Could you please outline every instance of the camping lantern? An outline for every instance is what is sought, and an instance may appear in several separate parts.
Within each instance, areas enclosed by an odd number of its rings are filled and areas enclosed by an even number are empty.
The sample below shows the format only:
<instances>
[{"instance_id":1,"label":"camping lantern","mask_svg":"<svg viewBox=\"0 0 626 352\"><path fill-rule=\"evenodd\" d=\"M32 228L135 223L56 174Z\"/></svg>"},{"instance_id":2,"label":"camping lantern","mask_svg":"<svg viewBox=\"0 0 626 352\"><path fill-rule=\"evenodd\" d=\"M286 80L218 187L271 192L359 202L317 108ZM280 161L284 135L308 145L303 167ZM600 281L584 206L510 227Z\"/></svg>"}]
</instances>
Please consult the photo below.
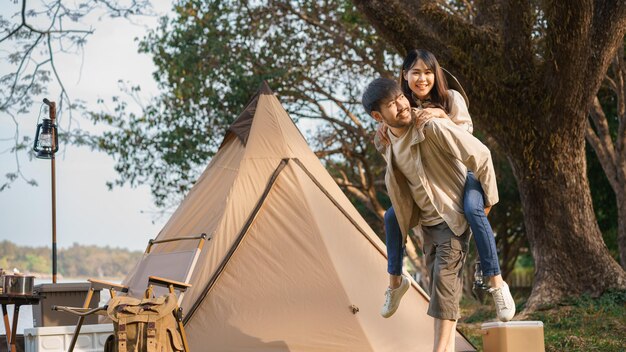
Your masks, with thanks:
<instances>
[{"instance_id":1,"label":"camping lantern","mask_svg":"<svg viewBox=\"0 0 626 352\"><path fill-rule=\"evenodd\" d=\"M483 304L485 303L486 293L489 287L485 284L483 275L482 270L480 264L480 260L477 259L475 263L474 280L473 284L472 291L477 299Z\"/></svg>"},{"instance_id":2,"label":"camping lantern","mask_svg":"<svg viewBox=\"0 0 626 352\"><path fill-rule=\"evenodd\" d=\"M33 148L34 151L37 152L36 157L42 159L52 159L54 155L58 150L58 143L57 128L55 123L50 119L43 119L42 123L38 124L36 132L35 140Z\"/></svg>"},{"instance_id":3,"label":"camping lantern","mask_svg":"<svg viewBox=\"0 0 626 352\"><path fill-rule=\"evenodd\" d=\"M56 285L57 279L57 259L56 236L56 193L55 158L55 154L58 150L58 137L57 128L55 123L56 113L56 104L46 99L42 100L49 108L49 119L43 119L42 123L38 124L33 149L37 153L35 157L42 159L51 159L51 175L52 207L52 283Z\"/></svg>"}]
</instances>

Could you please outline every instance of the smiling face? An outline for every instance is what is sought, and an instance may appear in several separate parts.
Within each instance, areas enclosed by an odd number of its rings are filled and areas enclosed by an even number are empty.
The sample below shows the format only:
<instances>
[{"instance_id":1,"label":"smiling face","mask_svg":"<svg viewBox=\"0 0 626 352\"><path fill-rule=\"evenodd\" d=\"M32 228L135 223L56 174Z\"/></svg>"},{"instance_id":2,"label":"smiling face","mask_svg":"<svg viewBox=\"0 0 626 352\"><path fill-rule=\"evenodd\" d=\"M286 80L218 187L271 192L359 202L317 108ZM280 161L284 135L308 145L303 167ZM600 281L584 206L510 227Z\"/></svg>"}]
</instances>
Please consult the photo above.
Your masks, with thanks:
<instances>
[{"instance_id":1,"label":"smiling face","mask_svg":"<svg viewBox=\"0 0 626 352\"><path fill-rule=\"evenodd\" d=\"M385 123L390 129L393 134L397 136L402 135L413 122L412 113L411 115L409 100L400 92L397 94L390 99L381 102L379 105L378 111L372 111L372 115L377 121Z\"/></svg>"},{"instance_id":2,"label":"smiling face","mask_svg":"<svg viewBox=\"0 0 626 352\"><path fill-rule=\"evenodd\" d=\"M410 69L403 72L404 79L406 80L411 91L421 100L428 98L435 84L435 74L434 69L428 67L423 60L419 59L415 63Z\"/></svg>"}]
</instances>

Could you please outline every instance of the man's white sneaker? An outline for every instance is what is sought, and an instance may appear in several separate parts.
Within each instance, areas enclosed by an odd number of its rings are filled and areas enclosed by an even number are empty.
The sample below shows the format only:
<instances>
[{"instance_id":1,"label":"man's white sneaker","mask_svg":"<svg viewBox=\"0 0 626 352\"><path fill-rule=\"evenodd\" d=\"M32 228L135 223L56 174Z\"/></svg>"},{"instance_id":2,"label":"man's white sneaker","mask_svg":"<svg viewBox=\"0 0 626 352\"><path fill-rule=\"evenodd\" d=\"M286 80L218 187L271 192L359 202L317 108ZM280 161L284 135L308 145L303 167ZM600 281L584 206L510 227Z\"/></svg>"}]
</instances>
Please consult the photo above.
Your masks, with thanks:
<instances>
[{"instance_id":1,"label":"man's white sneaker","mask_svg":"<svg viewBox=\"0 0 626 352\"><path fill-rule=\"evenodd\" d=\"M410 280L406 276L402 275L402 282L398 288L392 289L388 287L385 293L385 302L381 310L381 315L385 318L392 316L397 310L399 306L402 297L407 291L410 286Z\"/></svg>"},{"instance_id":2,"label":"man's white sneaker","mask_svg":"<svg viewBox=\"0 0 626 352\"><path fill-rule=\"evenodd\" d=\"M498 288L491 288L487 291L491 293L495 304L498 319L504 322L511 320L515 314L515 303L509 289L508 285L504 282L502 287Z\"/></svg>"}]
</instances>

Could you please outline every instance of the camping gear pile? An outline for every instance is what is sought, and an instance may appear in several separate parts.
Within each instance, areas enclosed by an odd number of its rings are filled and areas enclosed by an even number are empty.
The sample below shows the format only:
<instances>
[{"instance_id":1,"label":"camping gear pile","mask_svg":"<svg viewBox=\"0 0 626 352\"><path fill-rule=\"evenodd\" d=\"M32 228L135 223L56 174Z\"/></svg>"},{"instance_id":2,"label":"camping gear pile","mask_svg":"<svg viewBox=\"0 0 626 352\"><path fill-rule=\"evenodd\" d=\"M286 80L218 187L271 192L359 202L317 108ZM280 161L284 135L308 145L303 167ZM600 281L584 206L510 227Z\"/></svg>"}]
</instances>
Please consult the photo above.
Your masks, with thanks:
<instances>
[{"instance_id":1,"label":"camping gear pile","mask_svg":"<svg viewBox=\"0 0 626 352\"><path fill-rule=\"evenodd\" d=\"M140 299L122 295L114 295L105 306L91 309L62 306L52 306L53 310L68 312L83 318L93 314L103 315L113 322L114 334L109 336L105 343L104 352L168 352L189 351L184 340L184 328L180 330L181 312L178 306L176 294L172 293L158 297L151 297L147 293L145 298ZM74 351L75 338L70 345L68 352ZM81 322L79 322L77 331L73 337L77 337L80 331Z\"/></svg>"},{"instance_id":2,"label":"camping gear pile","mask_svg":"<svg viewBox=\"0 0 626 352\"><path fill-rule=\"evenodd\" d=\"M107 341L104 352L121 352L134 351L157 352L171 352L184 350L181 334L177 329L177 315L178 311L176 302L177 298L173 293L156 298L139 299L126 296L118 296L111 299L108 304L107 314L114 324L114 334Z\"/></svg>"},{"instance_id":3,"label":"camping gear pile","mask_svg":"<svg viewBox=\"0 0 626 352\"><path fill-rule=\"evenodd\" d=\"M90 287L82 308L62 306L53 306L52 310L64 311L79 316L74 333L66 351L73 352L85 317L94 314L106 315L113 322L115 334L110 336L105 345L105 351L125 352L129 350L147 352L190 351L185 332L182 309L180 305L186 290L192 286L189 282L198 258L206 241L210 241L210 237L203 233L197 236L180 236L170 239L150 240L144 254L133 270L135 281L130 285L126 285L94 279L88 279ZM94 292L107 288L111 297L107 305L93 309L89 309ZM153 249L173 243L185 243L189 248L173 252L154 252Z\"/></svg>"}]
</instances>

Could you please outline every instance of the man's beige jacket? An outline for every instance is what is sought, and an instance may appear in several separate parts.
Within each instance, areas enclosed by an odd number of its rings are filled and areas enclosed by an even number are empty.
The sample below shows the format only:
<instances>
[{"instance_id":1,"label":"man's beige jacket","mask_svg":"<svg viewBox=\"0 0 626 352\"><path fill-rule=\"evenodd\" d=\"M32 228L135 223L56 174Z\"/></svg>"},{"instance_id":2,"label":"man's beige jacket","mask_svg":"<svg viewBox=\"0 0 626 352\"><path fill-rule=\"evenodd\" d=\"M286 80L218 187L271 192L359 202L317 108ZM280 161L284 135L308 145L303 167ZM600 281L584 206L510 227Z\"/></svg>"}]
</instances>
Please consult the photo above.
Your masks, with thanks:
<instances>
[{"instance_id":1,"label":"man's beige jacket","mask_svg":"<svg viewBox=\"0 0 626 352\"><path fill-rule=\"evenodd\" d=\"M458 236L462 235L468 227L463 210L463 200L467 169L472 170L482 186L485 196L485 206L491 206L499 201L495 174L490 151L484 144L465 130L446 118L428 118L411 127L412 140L410 148L421 181L436 210L454 233ZM413 200L407 180L402 173L394 168L393 148L383 146L376 140L377 149L384 155L387 162L385 181L403 236L403 244L409 230L420 225L420 210ZM423 118L421 111L412 110L416 117Z\"/></svg>"}]
</instances>

